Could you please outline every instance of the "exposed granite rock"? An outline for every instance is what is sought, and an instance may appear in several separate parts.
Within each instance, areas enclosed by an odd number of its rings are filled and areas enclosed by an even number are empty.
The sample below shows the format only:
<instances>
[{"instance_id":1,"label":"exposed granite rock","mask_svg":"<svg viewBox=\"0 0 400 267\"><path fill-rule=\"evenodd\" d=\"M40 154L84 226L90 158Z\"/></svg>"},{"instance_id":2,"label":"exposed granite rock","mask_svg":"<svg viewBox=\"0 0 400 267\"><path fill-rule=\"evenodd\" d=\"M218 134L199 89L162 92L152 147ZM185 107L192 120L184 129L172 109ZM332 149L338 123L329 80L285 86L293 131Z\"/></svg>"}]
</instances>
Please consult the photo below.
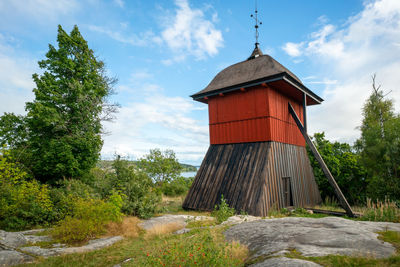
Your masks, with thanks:
<instances>
[{"instance_id":1,"label":"exposed granite rock","mask_svg":"<svg viewBox=\"0 0 400 267\"><path fill-rule=\"evenodd\" d=\"M228 240L236 240L245 245L253 252L252 258L256 258L261 256L282 255L290 249L295 249L300 252L303 256L323 256L331 254L366 256L381 258L388 257L395 253L395 248L390 244L377 239L378 234L375 232L387 230L400 231L400 224L395 223L373 222L364 222L356 221L335 217L327 217L318 219L310 218L288 217L277 219L268 219L242 223L234 226L227 230L224 234Z\"/></svg>"},{"instance_id":2,"label":"exposed granite rock","mask_svg":"<svg viewBox=\"0 0 400 267\"><path fill-rule=\"evenodd\" d=\"M24 245L28 243L28 239L21 233L19 232L8 232L1 230L0 231L0 245L3 247L16 248Z\"/></svg>"},{"instance_id":3,"label":"exposed granite rock","mask_svg":"<svg viewBox=\"0 0 400 267\"><path fill-rule=\"evenodd\" d=\"M262 262L251 265L251 267L300 267L298 266L307 267L322 267L322 266L313 262L308 261L299 259L295 259L284 257L277 257L273 258L270 258L263 261Z\"/></svg>"},{"instance_id":4,"label":"exposed granite rock","mask_svg":"<svg viewBox=\"0 0 400 267\"><path fill-rule=\"evenodd\" d=\"M261 217L257 217L249 215L235 215L230 217L225 221L221 224L224 225L234 225L239 224L245 222L249 222L259 220L261 219Z\"/></svg>"},{"instance_id":5,"label":"exposed granite rock","mask_svg":"<svg viewBox=\"0 0 400 267\"><path fill-rule=\"evenodd\" d=\"M19 264L24 263L32 262L34 259L33 257L23 253L13 250L1 250L0 248L0 266L10 266Z\"/></svg>"}]
</instances>

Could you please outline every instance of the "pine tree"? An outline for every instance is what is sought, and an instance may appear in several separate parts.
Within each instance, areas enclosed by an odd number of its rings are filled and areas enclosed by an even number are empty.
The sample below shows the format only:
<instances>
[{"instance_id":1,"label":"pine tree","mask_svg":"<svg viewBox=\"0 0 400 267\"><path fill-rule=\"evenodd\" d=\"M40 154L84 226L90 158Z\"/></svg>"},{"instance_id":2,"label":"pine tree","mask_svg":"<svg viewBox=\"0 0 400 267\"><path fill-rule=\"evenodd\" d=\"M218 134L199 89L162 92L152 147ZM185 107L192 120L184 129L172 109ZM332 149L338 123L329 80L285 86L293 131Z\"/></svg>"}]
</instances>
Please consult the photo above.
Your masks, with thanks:
<instances>
[{"instance_id":1,"label":"pine tree","mask_svg":"<svg viewBox=\"0 0 400 267\"><path fill-rule=\"evenodd\" d=\"M104 63L98 60L80 33L76 25L69 35L58 25L57 48L50 44L49 49L44 60L38 62L39 67L44 70L43 74L33 74L33 79L36 85L34 91L35 99L31 102L26 103L27 116L20 120L26 130L26 139L17 144L13 148L24 147L24 158L23 162L32 172L36 178L44 182L52 182L64 178L81 178L93 167L98 159L102 144L101 133L102 129L101 120L104 119L108 120L116 109L115 105L108 104L107 99L112 92L112 87L116 79L106 77Z\"/></svg>"},{"instance_id":2,"label":"pine tree","mask_svg":"<svg viewBox=\"0 0 400 267\"><path fill-rule=\"evenodd\" d=\"M360 128L361 132L361 138L356 142L356 146L360 153L362 162L366 169L368 176L368 195L375 199L383 199L386 197L393 199L400 199L400 116L394 112L393 100L385 98L386 96L380 86L377 86L375 82L376 76L372 76L372 85L373 91L363 108L363 120Z\"/></svg>"}]
</instances>

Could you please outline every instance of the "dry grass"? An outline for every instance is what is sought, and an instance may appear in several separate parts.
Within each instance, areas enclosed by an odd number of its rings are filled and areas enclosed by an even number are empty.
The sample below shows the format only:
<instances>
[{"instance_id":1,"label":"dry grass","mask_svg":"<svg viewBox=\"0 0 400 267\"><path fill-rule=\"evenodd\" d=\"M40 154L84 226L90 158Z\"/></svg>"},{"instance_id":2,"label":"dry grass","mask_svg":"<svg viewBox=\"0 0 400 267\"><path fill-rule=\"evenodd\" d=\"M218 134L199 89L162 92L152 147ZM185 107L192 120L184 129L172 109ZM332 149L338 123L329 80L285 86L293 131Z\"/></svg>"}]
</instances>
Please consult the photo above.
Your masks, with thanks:
<instances>
[{"instance_id":1,"label":"dry grass","mask_svg":"<svg viewBox=\"0 0 400 267\"><path fill-rule=\"evenodd\" d=\"M117 222L112 222L106 225L107 231L106 236L114 236L118 235L126 237L138 237L141 230L140 229L138 225L140 221L140 219L136 217L124 217L122 221L122 222L115 223Z\"/></svg>"},{"instance_id":2,"label":"dry grass","mask_svg":"<svg viewBox=\"0 0 400 267\"><path fill-rule=\"evenodd\" d=\"M149 238L156 236L161 236L167 234L172 233L185 227L184 223L172 222L170 223L164 224L160 224L156 225L152 228L146 231L146 233L144 237L148 239Z\"/></svg>"},{"instance_id":3,"label":"dry grass","mask_svg":"<svg viewBox=\"0 0 400 267\"><path fill-rule=\"evenodd\" d=\"M185 197L186 196L176 196L172 197L170 196L162 195L162 202L176 202L183 203L183 201Z\"/></svg>"},{"instance_id":4,"label":"dry grass","mask_svg":"<svg viewBox=\"0 0 400 267\"><path fill-rule=\"evenodd\" d=\"M375 221L382 221L399 223L400 221L400 210L397 206L396 203L388 199L383 200L385 201L380 201L374 202L370 199L367 199L367 206L363 212L362 220Z\"/></svg>"},{"instance_id":5,"label":"dry grass","mask_svg":"<svg viewBox=\"0 0 400 267\"><path fill-rule=\"evenodd\" d=\"M227 246L226 251L232 258L240 260L244 262L248 257L249 253L248 247L244 245L242 245L237 241L232 241L231 243L230 241L228 248Z\"/></svg>"}]
</instances>

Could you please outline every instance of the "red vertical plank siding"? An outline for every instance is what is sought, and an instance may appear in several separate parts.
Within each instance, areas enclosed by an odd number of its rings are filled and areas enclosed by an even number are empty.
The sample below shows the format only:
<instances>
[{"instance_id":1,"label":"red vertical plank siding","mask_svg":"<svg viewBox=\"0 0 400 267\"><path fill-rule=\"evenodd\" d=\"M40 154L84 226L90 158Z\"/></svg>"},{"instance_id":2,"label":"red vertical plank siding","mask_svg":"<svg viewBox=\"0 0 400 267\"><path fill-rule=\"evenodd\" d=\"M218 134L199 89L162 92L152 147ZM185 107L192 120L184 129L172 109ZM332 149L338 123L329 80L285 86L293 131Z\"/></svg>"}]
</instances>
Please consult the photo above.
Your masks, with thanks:
<instances>
[{"instance_id":1,"label":"red vertical plank siding","mask_svg":"<svg viewBox=\"0 0 400 267\"><path fill-rule=\"evenodd\" d=\"M281 93L278 89L259 86L260 87L250 88L243 92L237 91L219 96L210 97L208 101L209 109L210 135L210 144L217 144L242 143L265 141L274 141L301 146L305 146L305 142L293 119L288 112L288 102L290 102L301 119L303 119L303 111L302 104L297 102Z\"/></svg>"}]
</instances>

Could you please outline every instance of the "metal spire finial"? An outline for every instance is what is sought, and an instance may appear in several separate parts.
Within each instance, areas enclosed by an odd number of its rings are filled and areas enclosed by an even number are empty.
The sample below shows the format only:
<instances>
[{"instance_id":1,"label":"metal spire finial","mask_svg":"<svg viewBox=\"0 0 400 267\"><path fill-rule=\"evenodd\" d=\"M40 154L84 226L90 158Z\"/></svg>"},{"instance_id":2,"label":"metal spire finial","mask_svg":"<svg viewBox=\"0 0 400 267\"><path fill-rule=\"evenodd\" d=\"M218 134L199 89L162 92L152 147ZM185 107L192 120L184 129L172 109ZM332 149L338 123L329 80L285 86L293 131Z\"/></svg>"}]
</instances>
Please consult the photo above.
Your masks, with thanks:
<instances>
[{"instance_id":1,"label":"metal spire finial","mask_svg":"<svg viewBox=\"0 0 400 267\"><path fill-rule=\"evenodd\" d=\"M262 23L263 22L259 21L258 16L257 4L257 0L255 2L255 12L254 16L252 13L251 15L255 20L255 38L256 40L255 45L257 49L259 44L258 41L259 33L258 31L259 25L262 25Z\"/></svg>"}]
</instances>

